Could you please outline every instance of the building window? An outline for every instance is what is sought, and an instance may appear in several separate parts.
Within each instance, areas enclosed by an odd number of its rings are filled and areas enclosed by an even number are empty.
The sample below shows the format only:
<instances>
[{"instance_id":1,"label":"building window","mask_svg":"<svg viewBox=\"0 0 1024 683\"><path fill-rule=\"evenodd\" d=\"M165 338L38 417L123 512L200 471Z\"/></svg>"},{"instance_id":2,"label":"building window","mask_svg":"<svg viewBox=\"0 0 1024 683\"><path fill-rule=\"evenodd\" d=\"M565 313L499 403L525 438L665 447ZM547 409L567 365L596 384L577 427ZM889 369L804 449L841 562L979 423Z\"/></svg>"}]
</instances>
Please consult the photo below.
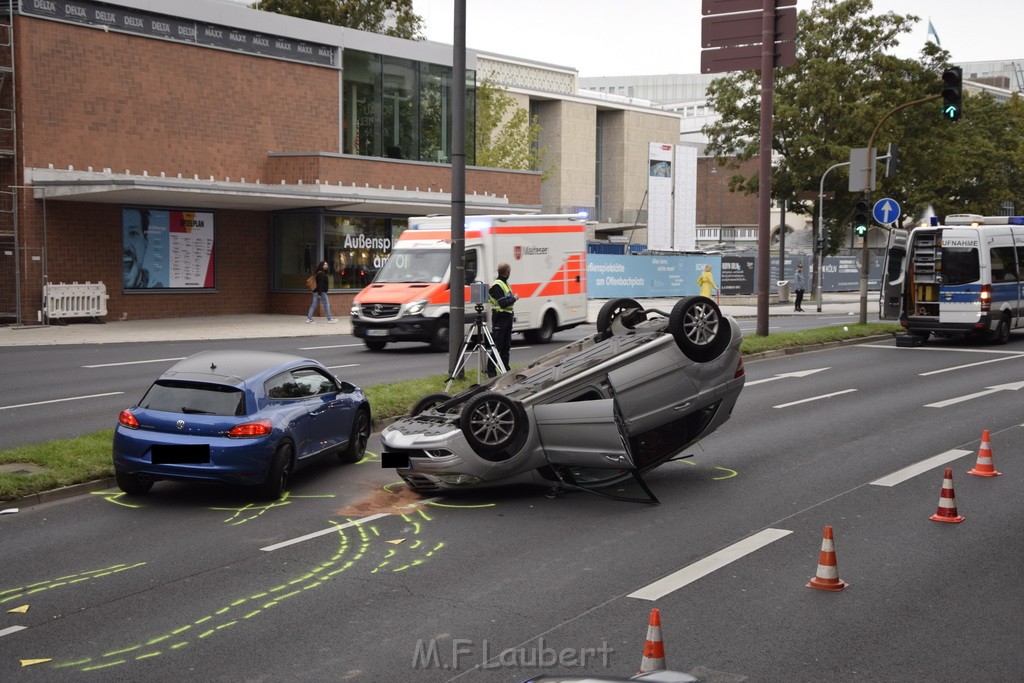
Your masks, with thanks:
<instances>
[{"instance_id":1,"label":"building window","mask_svg":"<svg viewBox=\"0 0 1024 683\"><path fill-rule=\"evenodd\" d=\"M369 283L389 255L395 239L407 226L407 219L382 216L361 216L316 211L274 214L272 220L272 288L278 290L305 290L305 280L321 261L329 262L329 287L333 290L360 290Z\"/></svg>"},{"instance_id":2,"label":"building window","mask_svg":"<svg viewBox=\"0 0 1024 683\"><path fill-rule=\"evenodd\" d=\"M416 65L413 61L384 56L383 60L382 77L382 102L381 111L382 139L385 157L400 159L419 159L418 136L416 130L418 117L417 106Z\"/></svg>"},{"instance_id":3,"label":"building window","mask_svg":"<svg viewBox=\"0 0 1024 683\"><path fill-rule=\"evenodd\" d=\"M447 163L450 157L451 143L451 122L452 74L451 69L431 64L421 63L420 68L420 160L442 163Z\"/></svg>"},{"instance_id":4,"label":"building window","mask_svg":"<svg viewBox=\"0 0 1024 683\"><path fill-rule=\"evenodd\" d=\"M381 56L353 50L344 50L343 55L343 153L368 156L381 156L380 133L380 88Z\"/></svg>"}]
</instances>

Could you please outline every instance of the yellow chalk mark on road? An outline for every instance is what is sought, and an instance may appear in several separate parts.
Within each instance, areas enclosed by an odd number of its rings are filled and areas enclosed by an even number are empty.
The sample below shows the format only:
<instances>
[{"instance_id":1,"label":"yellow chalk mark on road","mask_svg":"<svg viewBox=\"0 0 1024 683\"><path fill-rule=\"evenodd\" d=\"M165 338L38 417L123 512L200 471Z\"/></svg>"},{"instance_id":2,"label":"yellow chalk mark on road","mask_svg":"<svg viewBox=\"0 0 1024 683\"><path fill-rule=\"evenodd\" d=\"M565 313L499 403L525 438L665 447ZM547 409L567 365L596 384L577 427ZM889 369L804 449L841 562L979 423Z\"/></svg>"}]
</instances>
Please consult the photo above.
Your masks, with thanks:
<instances>
[{"instance_id":1,"label":"yellow chalk mark on road","mask_svg":"<svg viewBox=\"0 0 1024 683\"><path fill-rule=\"evenodd\" d=\"M50 658L41 658L37 659L24 659L20 660L21 667L26 667L48 662L53 660Z\"/></svg>"}]
</instances>

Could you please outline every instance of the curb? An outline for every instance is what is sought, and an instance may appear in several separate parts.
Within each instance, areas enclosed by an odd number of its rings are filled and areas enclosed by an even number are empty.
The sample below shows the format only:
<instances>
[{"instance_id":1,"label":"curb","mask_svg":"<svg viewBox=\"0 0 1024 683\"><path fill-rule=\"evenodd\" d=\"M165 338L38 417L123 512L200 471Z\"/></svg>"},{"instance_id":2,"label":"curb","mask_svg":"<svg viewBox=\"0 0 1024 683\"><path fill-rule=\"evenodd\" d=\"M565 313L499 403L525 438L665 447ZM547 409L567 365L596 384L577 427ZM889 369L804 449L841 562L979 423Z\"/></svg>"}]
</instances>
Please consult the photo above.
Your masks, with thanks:
<instances>
[{"instance_id":1,"label":"curb","mask_svg":"<svg viewBox=\"0 0 1024 683\"><path fill-rule=\"evenodd\" d=\"M22 498L0 503L1 506L10 503L12 507L22 508L69 498L90 493L94 491L110 489L116 486L116 480L112 477L81 483L28 495Z\"/></svg>"}]
</instances>

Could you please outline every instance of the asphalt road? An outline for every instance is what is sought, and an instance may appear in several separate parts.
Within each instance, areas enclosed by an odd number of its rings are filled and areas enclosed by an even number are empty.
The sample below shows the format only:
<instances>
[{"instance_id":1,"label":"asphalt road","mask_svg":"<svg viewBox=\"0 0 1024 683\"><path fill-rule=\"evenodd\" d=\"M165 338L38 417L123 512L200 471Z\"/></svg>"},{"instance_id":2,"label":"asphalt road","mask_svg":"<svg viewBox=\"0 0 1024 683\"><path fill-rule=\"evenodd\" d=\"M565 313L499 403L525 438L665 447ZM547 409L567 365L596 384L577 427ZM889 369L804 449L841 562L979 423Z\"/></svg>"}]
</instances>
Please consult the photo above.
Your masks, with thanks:
<instances>
[{"instance_id":1,"label":"asphalt road","mask_svg":"<svg viewBox=\"0 0 1024 683\"><path fill-rule=\"evenodd\" d=\"M696 673L708 681L877 681L1016 680L1024 666L1019 635L1021 537L1018 533L1023 440L1017 391L1024 380L1024 337L1004 347L939 345L899 350L889 341L747 362L747 384L731 421L696 447L691 458L659 467L646 480L662 504L625 503L576 492L550 499L535 489L514 489L425 501L394 486L394 474L370 461L346 467L331 463L298 474L285 500L261 506L235 490L162 483L137 501L107 491L0 516L5 563L0 589L0 678L26 680L204 680L517 681L544 672L633 674L639 666L651 607L660 608L668 667ZM838 574L850 587L836 594L804 587L816 573L825 525L834 529ZM960 524L934 523L945 467L952 467ZM989 430L997 478L971 477L983 428Z\"/></svg>"}]
</instances>

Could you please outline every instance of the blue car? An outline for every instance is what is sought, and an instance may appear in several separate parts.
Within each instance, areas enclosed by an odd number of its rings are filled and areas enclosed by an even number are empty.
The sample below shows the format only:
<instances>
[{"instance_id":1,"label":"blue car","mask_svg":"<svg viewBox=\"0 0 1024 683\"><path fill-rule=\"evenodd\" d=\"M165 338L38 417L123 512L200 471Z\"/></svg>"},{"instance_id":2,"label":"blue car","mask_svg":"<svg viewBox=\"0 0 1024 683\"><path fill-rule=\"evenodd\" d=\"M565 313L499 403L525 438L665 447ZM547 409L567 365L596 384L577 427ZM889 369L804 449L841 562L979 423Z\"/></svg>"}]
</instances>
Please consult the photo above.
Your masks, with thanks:
<instances>
[{"instance_id":1,"label":"blue car","mask_svg":"<svg viewBox=\"0 0 1024 683\"><path fill-rule=\"evenodd\" d=\"M364 455L371 428L369 400L357 386L338 380L325 366L313 360L280 353L236 350L201 352L175 364L157 379L136 406L121 411L113 440L113 458L117 484L126 494L145 495L156 480L170 480L227 483L254 487L260 497L276 500L285 492L291 474L320 455L335 454L343 462L358 462Z\"/></svg>"}]
</instances>

